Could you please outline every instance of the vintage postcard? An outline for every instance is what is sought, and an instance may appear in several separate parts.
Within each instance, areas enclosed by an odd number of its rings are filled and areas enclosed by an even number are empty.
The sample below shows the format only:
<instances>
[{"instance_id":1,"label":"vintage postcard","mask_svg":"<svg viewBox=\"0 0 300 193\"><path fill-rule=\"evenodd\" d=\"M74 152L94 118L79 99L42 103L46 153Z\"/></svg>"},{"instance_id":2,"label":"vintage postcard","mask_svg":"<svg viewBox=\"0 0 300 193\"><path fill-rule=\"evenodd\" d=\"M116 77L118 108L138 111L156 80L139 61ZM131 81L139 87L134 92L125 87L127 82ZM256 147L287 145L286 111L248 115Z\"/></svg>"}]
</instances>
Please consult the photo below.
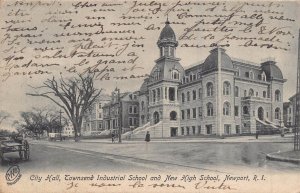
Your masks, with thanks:
<instances>
[{"instance_id":1,"label":"vintage postcard","mask_svg":"<svg viewBox=\"0 0 300 193\"><path fill-rule=\"evenodd\" d=\"M0 193L66 193L81 192L126 193L139 192L220 193L226 192L239 193L300 193L300 139L299 135L300 115L300 3L296 1L248 1L126 0L109 1L99 0L91 1L63 0L0 0Z\"/></svg>"}]
</instances>

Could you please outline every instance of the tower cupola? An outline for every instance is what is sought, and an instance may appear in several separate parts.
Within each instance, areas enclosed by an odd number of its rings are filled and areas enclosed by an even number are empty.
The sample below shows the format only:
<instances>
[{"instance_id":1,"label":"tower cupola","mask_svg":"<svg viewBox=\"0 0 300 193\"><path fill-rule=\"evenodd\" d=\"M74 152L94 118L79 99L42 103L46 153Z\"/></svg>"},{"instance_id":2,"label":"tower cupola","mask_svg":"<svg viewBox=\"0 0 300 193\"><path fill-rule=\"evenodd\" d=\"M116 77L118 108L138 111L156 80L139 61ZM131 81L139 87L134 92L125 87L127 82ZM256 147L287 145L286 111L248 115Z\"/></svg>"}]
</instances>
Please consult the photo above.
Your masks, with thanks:
<instances>
[{"instance_id":1,"label":"tower cupola","mask_svg":"<svg viewBox=\"0 0 300 193\"><path fill-rule=\"evenodd\" d=\"M178 47L178 43L176 40L176 36L173 30L170 25L170 23L167 18L167 21L165 22L165 26L162 30L160 34L159 39L157 42L157 44L160 50L160 57L164 57L162 56L169 57L175 57L175 52L177 45Z\"/></svg>"}]
</instances>

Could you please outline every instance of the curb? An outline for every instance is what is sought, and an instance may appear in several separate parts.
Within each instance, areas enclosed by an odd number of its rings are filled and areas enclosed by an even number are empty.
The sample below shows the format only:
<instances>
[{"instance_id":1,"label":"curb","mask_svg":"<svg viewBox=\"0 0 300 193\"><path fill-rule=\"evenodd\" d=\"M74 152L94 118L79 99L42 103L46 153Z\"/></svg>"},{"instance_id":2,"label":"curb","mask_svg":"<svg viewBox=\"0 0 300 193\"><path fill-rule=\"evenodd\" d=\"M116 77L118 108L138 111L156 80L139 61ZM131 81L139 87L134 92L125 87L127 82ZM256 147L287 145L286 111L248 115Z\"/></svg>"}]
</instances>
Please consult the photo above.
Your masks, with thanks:
<instances>
[{"instance_id":1,"label":"curb","mask_svg":"<svg viewBox=\"0 0 300 193\"><path fill-rule=\"evenodd\" d=\"M267 154L266 157L268 160L277 161L288 162L298 164L300 164L300 159L289 158L287 157L283 157L279 155L277 154L279 153L269 153L271 154Z\"/></svg>"}]
</instances>

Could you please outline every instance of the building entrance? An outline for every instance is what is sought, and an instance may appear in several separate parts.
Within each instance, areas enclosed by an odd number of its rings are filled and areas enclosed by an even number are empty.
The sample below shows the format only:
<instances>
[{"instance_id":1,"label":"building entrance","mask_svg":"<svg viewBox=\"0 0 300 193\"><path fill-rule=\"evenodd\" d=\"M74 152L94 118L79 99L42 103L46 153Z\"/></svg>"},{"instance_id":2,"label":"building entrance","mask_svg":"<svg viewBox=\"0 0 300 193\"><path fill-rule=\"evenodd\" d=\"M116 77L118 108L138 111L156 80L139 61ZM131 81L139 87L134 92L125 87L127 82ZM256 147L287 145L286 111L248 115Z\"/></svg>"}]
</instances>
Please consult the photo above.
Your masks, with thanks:
<instances>
[{"instance_id":1,"label":"building entrance","mask_svg":"<svg viewBox=\"0 0 300 193\"><path fill-rule=\"evenodd\" d=\"M178 128L176 127L171 127L171 137L173 137L177 136L178 130Z\"/></svg>"}]
</instances>

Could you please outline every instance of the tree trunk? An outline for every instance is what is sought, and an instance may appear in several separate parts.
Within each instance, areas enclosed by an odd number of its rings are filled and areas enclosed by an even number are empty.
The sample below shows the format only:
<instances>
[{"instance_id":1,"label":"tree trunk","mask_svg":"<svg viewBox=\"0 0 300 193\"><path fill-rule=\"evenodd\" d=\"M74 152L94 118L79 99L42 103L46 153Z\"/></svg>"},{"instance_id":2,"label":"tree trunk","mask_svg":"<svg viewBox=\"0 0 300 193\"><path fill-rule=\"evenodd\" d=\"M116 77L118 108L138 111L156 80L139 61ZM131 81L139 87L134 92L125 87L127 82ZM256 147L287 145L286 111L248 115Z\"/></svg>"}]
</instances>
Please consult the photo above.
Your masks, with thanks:
<instances>
[{"instance_id":1,"label":"tree trunk","mask_svg":"<svg viewBox=\"0 0 300 193\"><path fill-rule=\"evenodd\" d=\"M71 121L73 122L74 132L75 136L74 137L75 142L79 142L80 140L80 136L78 134L78 125L76 121L76 120Z\"/></svg>"}]
</instances>

